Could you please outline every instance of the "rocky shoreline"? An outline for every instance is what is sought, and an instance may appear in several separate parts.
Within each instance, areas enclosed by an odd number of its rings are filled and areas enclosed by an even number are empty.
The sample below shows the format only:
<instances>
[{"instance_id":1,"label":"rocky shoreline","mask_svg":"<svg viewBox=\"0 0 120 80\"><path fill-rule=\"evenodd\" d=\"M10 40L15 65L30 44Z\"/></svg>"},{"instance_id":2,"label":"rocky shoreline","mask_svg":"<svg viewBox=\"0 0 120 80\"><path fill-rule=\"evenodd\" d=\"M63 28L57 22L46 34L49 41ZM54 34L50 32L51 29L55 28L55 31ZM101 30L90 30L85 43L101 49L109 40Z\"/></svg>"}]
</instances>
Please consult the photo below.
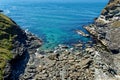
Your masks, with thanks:
<instances>
[{"instance_id":1,"label":"rocky shoreline","mask_svg":"<svg viewBox=\"0 0 120 80\"><path fill-rule=\"evenodd\" d=\"M20 80L30 79L41 80L77 80L111 80L109 79L115 80L119 79L119 64L114 64L114 62L119 60L119 56L118 59L114 58L113 55L104 48L103 45L99 44L94 44L94 47L90 47L89 45L89 43L83 51L82 46L81 47L76 44L77 47L75 48L64 47L58 46L58 47L55 51L45 52L37 52L34 56L34 61L32 58L31 61L33 63L28 63L27 67L24 74L20 76Z\"/></svg>"},{"instance_id":2,"label":"rocky shoreline","mask_svg":"<svg viewBox=\"0 0 120 80\"><path fill-rule=\"evenodd\" d=\"M37 47L38 48L42 45L42 41L34 35L28 32L23 31L24 36L24 38L22 34L21 38L19 35L18 39L17 37L14 43L14 49L12 50L12 54L13 53L15 54L13 59L9 61L9 62L6 66L4 71L5 71L4 75L4 79L7 80L18 80L18 78L20 75L20 74L24 73L24 69L26 68L26 64L27 64L29 60L31 55L35 55L33 54L37 51ZM20 38L22 39L19 39Z\"/></svg>"},{"instance_id":3,"label":"rocky shoreline","mask_svg":"<svg viewBox=\"0 0 120 80\"><path fill-rule=\"evenodd\" d=\"M25 73L19 78L22 80L26 79L45 80L119 80L120 78L120 63L119 65L120 59L120 54L119 43L120 39L119 34L119 29L120 25L118 25L116 32L111 32L112 35L114 35L114 36L116 40L118 41L113 43L112 40L114 39L112 36L111 39L107 40L109 38L107 31L114 28L111 26L112 27L108 27L113 24L116 20L116 16L118 17L117 20L118 22L119 20L119 16L115 15L119 13L113 13L113 17L111 17L112 21L106 20L106 16L105 14L103 18L102 12L100 16L100 17L96 19L94 24L89 25L86 27L84 28L92 35L90 35L94 40L94 44L92 43L91 45L90 43L86 44L84 49L82 48L83 46L83 44L79 43L80 44L75 44L73 48L70 48L66 46L62 45L57 47L54 51L50 51L46 52L45 51L41 52L40 51L38 52L34 55L34 59L31 66L29 64L27 69L26 67ZM109 4L107 5L115 3L112 7L116 6L114 5L119 5L120 3L116 3L117 0L110 0ZM120 10L120 8L118 6L115 8L119 8L118 10ZM83 33L79 31L82 36ZM112 34L115 33L117 33L116 34ZM115 11L114 9L113 12ZM113 45L116 44L118 45ZM110 47L113 46L115 47Z\"/></svg>"},{"instance_id":4,"label":"rocky shoreline","mask_svg":"<svg viewBox=\"0 0 120 80\"><path fill-rule=\"evenodd\" d=\"M12 42L13 42L13 46L12 51L13 55L13 59L9 60L6 65L4 69L4 74L3 76L4 80L119 80L120 78L120 32L119 34L120 28L120 23L119 25L120 19L120 15L119 17L120 11L120 1L118 0L110 0L108 4L102 12L100 16L95 20L94 24L89 25L84 28L90 33L89 37L93 38L94 42L88 42L88 43L84 45L83 43L74 44L73 47L71 47L64 45L58 45L54 50L48 51L43 50L43 51L39 49L42 45L42 41L34 35L30 33L20 29L18 25L13 21L10 19L5 19L11 22L12 21L12 25L14 23L15 28L12 28L12 30L16 29L15 35L16 33L16 35ZM84 36L88 37L86 34L78 30L77 33ZM8 23L3 22L7 25Z\"/></svg>"},{"instance_id":5,"label":"rocky shoreline","mask_svg":"<svg viewBox=\"0 0 120 80\"><path fill-rule=\"evenodd\" d=\"M42 45L42 41L34 35L21 29L13 20L6 16L1 13L0 14L0 57L1 55L0 60L0 69L1 67L0 72L1 70L0 76L0 80L4 79L5 80L18 80L19 75L23 73L24 73L24 69L26 68L26 65L28 62L31 54L33 54L37 51L36 49L40 47ZM12 56L11 57L11 58L8 57ZM4 69L4 70L2 69L3 67ZM4 64L2 63L5 62Z\"/></svg>"}]
</instances>

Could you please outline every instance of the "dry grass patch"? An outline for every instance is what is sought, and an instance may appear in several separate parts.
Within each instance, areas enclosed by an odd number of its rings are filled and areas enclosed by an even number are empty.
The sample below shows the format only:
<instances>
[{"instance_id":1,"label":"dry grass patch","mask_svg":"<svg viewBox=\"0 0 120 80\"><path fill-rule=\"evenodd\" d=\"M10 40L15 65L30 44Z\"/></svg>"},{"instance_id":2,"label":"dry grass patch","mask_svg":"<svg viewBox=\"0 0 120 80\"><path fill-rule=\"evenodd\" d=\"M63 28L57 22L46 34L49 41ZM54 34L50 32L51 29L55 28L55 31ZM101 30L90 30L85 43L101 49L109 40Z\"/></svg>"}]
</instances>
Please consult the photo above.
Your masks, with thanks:
<instances>
[{"instance_id":1,"label":"dry grass patch","mask_svg":"<svg viewBox=\"0 0 120 80\"><path fill-rule=\"evenodd\" d=\"M111 26L115 28L119 28L120 26L120 21L116 21L114 22L113 22Z\"/></svg>"}]
</instances>

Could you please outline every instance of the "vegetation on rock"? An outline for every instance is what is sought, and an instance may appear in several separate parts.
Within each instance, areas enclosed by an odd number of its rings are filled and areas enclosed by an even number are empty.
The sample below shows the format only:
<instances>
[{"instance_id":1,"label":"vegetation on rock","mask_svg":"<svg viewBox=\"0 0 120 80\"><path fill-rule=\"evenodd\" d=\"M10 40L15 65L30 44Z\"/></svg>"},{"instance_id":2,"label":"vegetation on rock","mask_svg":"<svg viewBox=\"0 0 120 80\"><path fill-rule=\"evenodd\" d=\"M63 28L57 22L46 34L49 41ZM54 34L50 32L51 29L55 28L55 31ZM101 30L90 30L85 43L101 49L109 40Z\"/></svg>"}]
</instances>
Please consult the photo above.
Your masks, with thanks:
<instances>
[{"instance_id":1,"label":"vegetation on rock","mask_svg":"<svg viewBox=\"0 0 120 80\"><path fill-rule=\"evenodd\" d=\"M4 67L5 67L7 61L11 60L13 57L12 51L13 47L13 41L16 35L15 31L15 27L16 25L11 19L4 15L0 13L0 80L3 78L4 71Z\"/></svg>"}]
</instances>

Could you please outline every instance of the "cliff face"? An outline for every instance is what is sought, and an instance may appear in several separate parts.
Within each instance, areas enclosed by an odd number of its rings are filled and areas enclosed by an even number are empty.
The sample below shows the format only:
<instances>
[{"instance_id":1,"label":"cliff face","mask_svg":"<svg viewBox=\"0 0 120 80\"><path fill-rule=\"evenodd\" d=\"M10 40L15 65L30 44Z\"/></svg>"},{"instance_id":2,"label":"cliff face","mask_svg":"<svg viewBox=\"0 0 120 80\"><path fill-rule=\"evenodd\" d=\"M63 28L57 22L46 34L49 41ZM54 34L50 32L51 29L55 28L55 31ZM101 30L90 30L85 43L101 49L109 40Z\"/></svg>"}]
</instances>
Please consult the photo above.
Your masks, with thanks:
<instances>
[{"instance_id":1,"label":"cliff face","mask_svg":"<svg viewBox=\"0 0 120 80\"><path fill-rule=\"evenodd\" d=\"M98 47L95 48L98 50L95 50L100 52L99 55L102 56L102 62L105 62L111 69L113 74L114 73L115 73L113 77L110 77L109 75L111 72L107 74L104 74L104 72L99 73L98 71L98 75L100 75L98 79L103 80L101 79L108 80L106 79L110 80L108 79L116 80L118 79L119 80L120 74L119 75L120 71L120 59L119 61L120 57L120 0L110 0L106 7L105 7L101 13L101 15L96 19L94 24L88 25L90 26L85 27L92 36L93 37L97 40L98 43L97 44L99 43L103 45L106 49L107 51L108 49L107 53L104 53L105 50L102 50Z\"/></svg>"},{"instance_id":2,"label":"cliff face","mask_svg":"<svg viewBox=\"0 0 120 80\"><path fill-rule=\"evenodd\" d=\"M98 19L95 20L94 30L96 33L97 38L98 38L103 42L104 42L105 45L113 51L115 51L119 53L120 47L120 37L119 39L120 35L120 1L118 0L110 0L108 4L103 10L101 14L98 18Z\"/></svg>"},{"instance_id":3,"label":"cliff face","mask_svg":"<svg viewBox=\"0 0 120 80\"><path fill-rule=\"evenodd\" d=\"M107 27L109 28L108 32L106 32L106 38L109 37L108 41L109 40L108 42L107 40L108 45L106 46L109 46L110 49L117 50L119 51L120 49L120 37L119 39L120 35L120 31L119 33L120 29L120 1L118 0L112 0L114 1L110 1L108 5L105 9L109 9L107 10L108 12L109 13L104 16L109 17L109 23L107 23Z\"/></svg>"},{"instance_id":4,"label":"cliff face","mask_svg":"<svg viewBox=\"0 0 120 80\"><path fill-rule=\"evenodd\" d=\"M6 16L0 13L0 79L7 79L11 80L15 79L16 80L21 73L23 73L27 62L28 62L29 58L29 53L35 53L35 51L39 46L40 48L41 42L38 38L37 38L31 34L29 33L27 33L21 29L20 28L15 22ZM33 43L34 41L34 45Z\"/></svg>"},{"instance_id":5,"label":"cliff face","mask_svg":"<svg viewBox=\"0 0 120 80\"><path fill-rule=\"evenodd\" d=\"M120 48L120 37L119 39L120 35L120 0L110 0L108 4L102 12L100 17L103 16L104 16L106 21L107 21L107 23L105 22L106 25L104 26L108 27L105 29L107 30L105 38L107 39L106 42L107 42L107 46L112 50L118 50L119 52Z\"/></svg>"}]
</instances>

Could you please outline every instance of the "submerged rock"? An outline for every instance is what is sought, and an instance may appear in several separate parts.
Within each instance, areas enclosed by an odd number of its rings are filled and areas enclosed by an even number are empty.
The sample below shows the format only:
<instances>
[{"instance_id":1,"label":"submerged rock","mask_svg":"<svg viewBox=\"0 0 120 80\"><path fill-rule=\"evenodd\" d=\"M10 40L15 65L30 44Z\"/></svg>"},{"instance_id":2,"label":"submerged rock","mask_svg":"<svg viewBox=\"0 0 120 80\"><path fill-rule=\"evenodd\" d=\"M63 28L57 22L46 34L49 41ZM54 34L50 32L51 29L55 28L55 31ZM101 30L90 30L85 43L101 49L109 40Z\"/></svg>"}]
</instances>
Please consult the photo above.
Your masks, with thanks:
<instances>
[{"instance_id":1,"label":"submerged rock","mask_svg":"<svg viewBox=\"0 0 120 80\"><path fill-rule=\"evenodd\" d=\"M0 12L3 12L3 10L0 10Z\"/></svg>"},{"instance_id":2,"label":"submerged rock","mask_svg":"<svg viewBox=\"0 0 120 80\"><path fill-rule=\"evenodd\" d=\"M77 34L78 34L85 37L90 37L90 35L85 33L84 32L80 30L76 30Z\"/></svg>"}]
</instances>

